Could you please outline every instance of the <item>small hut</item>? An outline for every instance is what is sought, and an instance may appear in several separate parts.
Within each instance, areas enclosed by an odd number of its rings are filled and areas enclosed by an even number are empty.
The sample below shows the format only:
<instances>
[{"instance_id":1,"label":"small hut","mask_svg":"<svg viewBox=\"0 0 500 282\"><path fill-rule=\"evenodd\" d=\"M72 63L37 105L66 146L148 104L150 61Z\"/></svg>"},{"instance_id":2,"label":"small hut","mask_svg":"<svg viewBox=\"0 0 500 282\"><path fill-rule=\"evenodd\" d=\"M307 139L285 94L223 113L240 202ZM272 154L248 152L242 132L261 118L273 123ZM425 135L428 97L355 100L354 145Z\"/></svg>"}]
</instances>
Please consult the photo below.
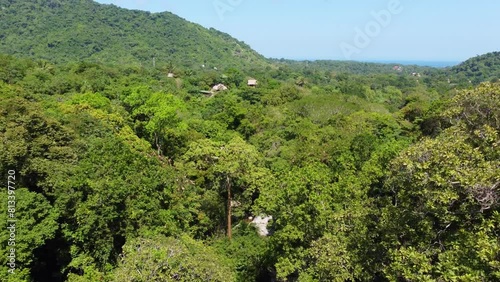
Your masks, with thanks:
<instances>
[{"instance_id":1,"label":"small hut","mask_svg":"<svg viewBox=\"0 0 500 282\"><path fill-rule=\"evenodd\" d=\"M256 87L258 83L257 84L257 80L253 79L249 79L247 85L251 87Z\"/></svg>"},{"instance_id":2,"label":"small hut","mask_svg":"<svg viewBox=\"0 0 500 282\"><path fill-rule=\"evenodd\" d=\"M212 87L212 92L214 92L225 91L229 89L223 84L218 84Z\"/></svg>"}]
</instances>

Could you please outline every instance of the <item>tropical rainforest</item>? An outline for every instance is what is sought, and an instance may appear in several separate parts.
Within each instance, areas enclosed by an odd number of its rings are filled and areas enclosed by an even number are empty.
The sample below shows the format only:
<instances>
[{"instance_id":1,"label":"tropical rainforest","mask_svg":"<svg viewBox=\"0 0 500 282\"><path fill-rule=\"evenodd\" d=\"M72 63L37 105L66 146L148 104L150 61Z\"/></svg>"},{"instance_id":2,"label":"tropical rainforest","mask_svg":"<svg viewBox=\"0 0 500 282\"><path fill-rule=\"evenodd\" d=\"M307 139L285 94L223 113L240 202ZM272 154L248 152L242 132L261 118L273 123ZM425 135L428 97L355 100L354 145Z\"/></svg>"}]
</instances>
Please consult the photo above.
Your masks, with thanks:
<instances>
[{"instance_id":1,"label":"tropical rainforest","mask_svg":"<svg viewBox=\"0 0 500 282\"><path fill-rule=\"evenodd\" d=\"M294 61L264 58L244 43L214 29L209 30L169 13L131 11L86 0L0 0L0 171L2 186L0 281L114 281L119 282L180 281L500 281L500 51L482 55L451 68L438 68L365 63L330 61ZM263 235L252 221L257 217L267 217L267 232ZM211 88L222 83L227 89Z\"/></svg>"}]
</instances>

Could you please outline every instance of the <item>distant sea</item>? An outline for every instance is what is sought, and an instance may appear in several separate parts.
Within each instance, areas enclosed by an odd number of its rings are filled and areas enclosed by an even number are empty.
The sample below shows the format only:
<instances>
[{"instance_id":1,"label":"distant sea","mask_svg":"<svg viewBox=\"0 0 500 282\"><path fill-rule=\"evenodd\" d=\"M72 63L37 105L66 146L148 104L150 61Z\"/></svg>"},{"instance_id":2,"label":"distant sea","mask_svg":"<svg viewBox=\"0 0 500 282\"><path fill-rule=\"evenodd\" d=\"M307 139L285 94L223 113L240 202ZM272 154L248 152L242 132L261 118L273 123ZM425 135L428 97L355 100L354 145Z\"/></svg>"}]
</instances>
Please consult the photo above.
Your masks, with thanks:
<instances>
[{"instance_id":1,"label":"distant sea","mask_svg":"<svg viewBox=\"0 0 500 282\"><path fill-rule=\"evenodd\" d=\"M426 66L431 67L442 68L455 66L461 63L462 62L456 61L408 61L402 60L404 61L398 60L369 60L371 61L365 61L367 62L389 64L411 65Z\"/></svg>"},{"instance_id":2,"label":"distant sea","mask_svg":"<svg viewBox=\"0 0 500 282\"><path fill-rule=\"evenodd\" d=\"M460 64L463 61L433 61L411 60L354 60L357 62L388 64L401 65L413 65L440 68L452 67ZM308 58L310 59L296 58L287 58L291 60L302 61L313 61L317 60L334 61L344 61L337 59L323 59L325 58L318 59L314 59Z\"/></svg>"}]
</instances>

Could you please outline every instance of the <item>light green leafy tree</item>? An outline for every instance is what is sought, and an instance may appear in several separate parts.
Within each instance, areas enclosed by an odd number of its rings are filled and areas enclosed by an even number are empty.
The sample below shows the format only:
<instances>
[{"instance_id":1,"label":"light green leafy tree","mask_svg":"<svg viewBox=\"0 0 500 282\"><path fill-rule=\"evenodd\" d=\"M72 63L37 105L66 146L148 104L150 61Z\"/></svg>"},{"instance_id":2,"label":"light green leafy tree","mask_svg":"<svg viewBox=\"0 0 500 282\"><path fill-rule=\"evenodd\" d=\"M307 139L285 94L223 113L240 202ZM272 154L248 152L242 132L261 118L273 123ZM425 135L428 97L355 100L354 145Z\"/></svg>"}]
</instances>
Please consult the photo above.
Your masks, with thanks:
<instances>
[{"instance_id":1,"label":"light green leafy tree","mask_svg":"<svg viewBox=\"0 0 500 282\"><path fill-rule=\"evenodd\" d=\"M230 267L230 261L226 258L218 254L210 247L206 246L202 243L186 236L182 236L178 238L160 236L156 236L151 238L139 238L131 240L123 247L123 252L118 267L115 271L113 281L120 282L175 281L182 281L186 282L195 281L201 281L228 282L235 281L235 275L233 271Z\"/></svg>"},{"instance_id":2,"label":"light green leafy tree","mask_svg":"<svg viewBox=\"0 0 500 282\"><path fill-rule=\"evenodd\" d=\"M445 130L436 139L425 139L410 148L393 161L385 186L388 197L380 220L384 243L387 248L390 264L383 270L391 281L407 280L438 281L498 281L500 267L498 263L500 244L497 237L500 230L499 212L500 204L500 163L498 159L499 130L498 113L500 89L497 85L482 85L478 89L463 92L456 96L445 116L451 119L453 126Z\"/></svg>"},{"instance_id":3,"label":"light green leafy tree","mask_svg":"<svg viewBox=\"0 0 500 282\"><path fill-rule=\"evenodd\" d=\"M159 156L169 153L168 155L172 155L175 150L174 145L168 142L169 136L176 136L183 132L186 128L185 123L180 119L179 113L185 109L184 102L171 94L167 94L160 92L158 92L153 94L141 105L134 109L132 114L140 121L140 126L144 128L145 133L156 149Z\"/></svg>"},{"instance_id":4,"label":"light green leafy tree","mask_svg":"<svg viewBox=\"0 0 500 282\"><path fill-rule=\"evenodd\" d=\"M0 258L0 281L30 281L30 269L34 261L34 251L38 248L44 245L46 240L53 239L58 228L58 221L59 212L49 202L45 197L38 193L28 191L28 189L17 187L14 193L8 194L16 198L9 198L9 201L15 201L15 209L14 213L16 222L8 222L7 219L13 219L5 212L0 212L0 220L2 224L0 244L3 254ZM14 249L15 265L13 274L8 273L10 267L7 263L11 260L6 256L11 254L11 249ZM16 188L16 183L11 185ZM16 178L20 177L18 173Z\"/></svg>"},{"instance_id":5,"label":"light green leafy tree","mask_svg":"<svg viewBox=\"0 0 500 282\"><path fill-rule=\"evenodd\" d=\"M226 143L220 142L216 142L206 139L200 140L191 144L188 151L184 155L182 159L184 163L179 166L180 170L185 170L188 176L194 180L196 184L216 192L222 198L226 200L226 219L227 226L226 231L229 239L232 235L232 227L233 207L238 205L238 209L242 212L248 211L252 202L252 195L265 185L265 181L268 175L268 171L260 166L261 156L254 147L248 144L238 136Z\"/></svg>"}]
</instances>

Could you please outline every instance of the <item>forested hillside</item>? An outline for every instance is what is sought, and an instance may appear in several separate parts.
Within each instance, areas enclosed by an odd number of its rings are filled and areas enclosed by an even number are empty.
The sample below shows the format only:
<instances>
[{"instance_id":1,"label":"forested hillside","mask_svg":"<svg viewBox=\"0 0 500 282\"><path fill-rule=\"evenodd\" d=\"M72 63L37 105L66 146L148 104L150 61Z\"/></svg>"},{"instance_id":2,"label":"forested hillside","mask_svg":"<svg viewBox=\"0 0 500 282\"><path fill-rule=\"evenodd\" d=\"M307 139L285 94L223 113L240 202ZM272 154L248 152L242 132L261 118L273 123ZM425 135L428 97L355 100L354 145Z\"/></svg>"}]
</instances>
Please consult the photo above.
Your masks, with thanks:
<instances>
[{"instance_id":1,"label":"forested hillside","mask_svg":"<svg viewBox=\"0 0 500 282\"><path fill-rule=\"evenodd\" d=\"M88 0L39 0L35 1L15 0L0 0L0 50L5 54L12 54L24 57L42 58L55 62L67 62L83 60L91 62L111 63L117 65L135 66L142 65L152 68L154 59L157 67L176 68L180 71L186 66L197 69L203 66L210 68L262 66L266 64L265 59L242 42L214 29L209 30L167 12L159 13L126 10L112 5L104 5Z\"/></svg>"},{"instance_id":2,"label":"forested hillside","mask_svg":"<svg viewBox=\"0 0 500 282\"><path fill-rule=\"evenodd\" d=\"M452 75L456 77L458 81L468 80L476 85L484 81L498 82L500 78L500 52L493 52L486 54L472 58L468 60L457 66L453 67L450 71Z\"/></svg>"},{"instance_id":3,"label":"forested hillside","mask_svg":"<svg viewBox=\"0 0 500 282\"><path fill-rule=\"evenodd\" d=\"M332 71L338 73L345 73L362 75L379 74L386 74L403 73L409 75L420 73L421 74L428 72L438 71L438 69L431 67L412 65L403 65L396 63L388 64L390 63L372 63L368 62L346 61L325 60L311 61L298 61L282 59L271 59L271 62L281 66L288 66L294 68L311 68L326 71Z\"/></svg>"},{"instance_id":4,"label":"forested hillside","mask_svg":"<svg viewBox=\"0 0 500 282\"><path fill-rule=\"evenodd\" d=\"M500 281L500 84L490 77L497 71L498 52L473 59L455 68L442 70L412 66L399 70L386 65L328 61L310 62L267 60L228 36L188 23L168 13L152 14L76 0L1 1L0 28L0 173L2 177L4 210L0 212L1 232L0 281L94 282L185 281ZM468 66L481 66L476 80L469 82ZM155 32L172 32L173 41L164 35L156 36ZM154 55L157 65L146 65ZM256 219L267 221L267 226L256 224ZM220 68L207 67L218 61ZM234 51L238 43L242 53Z\"/></svg>"}]
</instances>

